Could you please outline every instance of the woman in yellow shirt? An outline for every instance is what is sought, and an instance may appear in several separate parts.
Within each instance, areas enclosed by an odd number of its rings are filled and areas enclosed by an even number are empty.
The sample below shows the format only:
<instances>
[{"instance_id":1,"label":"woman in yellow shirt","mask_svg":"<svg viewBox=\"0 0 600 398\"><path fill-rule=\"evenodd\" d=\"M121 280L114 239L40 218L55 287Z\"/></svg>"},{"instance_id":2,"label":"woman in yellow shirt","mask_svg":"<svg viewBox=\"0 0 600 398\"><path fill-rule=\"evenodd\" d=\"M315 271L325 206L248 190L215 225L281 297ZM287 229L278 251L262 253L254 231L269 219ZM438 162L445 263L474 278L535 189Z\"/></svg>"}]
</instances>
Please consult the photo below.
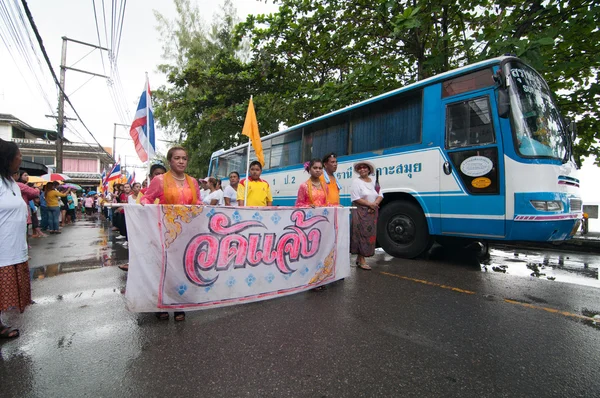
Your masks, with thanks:
<instances>
[{"instance_id":1,"label":"woman in yellow shirt","mask_svg":"<svg viewBox=\"0 0 600 398\"><path fill-rule=\"evenodd\" d=\"M59 220L60 208L59 197L65 197L72 191L69 189L64 193L59 192L56 188L58 186L58 182L49 182L45 187L45 197L47 205L49 221L49 228L48 232L52 234L60 234L59 226Z\"/></svg>"}]
</instances>

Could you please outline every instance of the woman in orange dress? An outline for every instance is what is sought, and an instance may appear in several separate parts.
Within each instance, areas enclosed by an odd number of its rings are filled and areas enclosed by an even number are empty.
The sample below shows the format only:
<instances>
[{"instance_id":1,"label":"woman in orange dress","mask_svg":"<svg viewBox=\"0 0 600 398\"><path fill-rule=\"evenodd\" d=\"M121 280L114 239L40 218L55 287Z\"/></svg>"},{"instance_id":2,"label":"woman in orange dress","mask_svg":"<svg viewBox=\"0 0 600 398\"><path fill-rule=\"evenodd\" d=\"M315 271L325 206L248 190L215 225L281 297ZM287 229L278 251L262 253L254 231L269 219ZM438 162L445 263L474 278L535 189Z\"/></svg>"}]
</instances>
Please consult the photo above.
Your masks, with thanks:
<instances>
[{"instance_id":1,"label":"woman in orange dress","mask_svg":"<svg viewBox=\"0 0 600 398\"><path fill-rule=\"evenodd\" d=\"M177 146L171 148L167 154L167 159L171 170L166 173L154 177L141 200L140 204L154 204L157 198L160 204L187 205L201 205L202 203L198 183L196 179L186 174L185 172L188 162L188 158L186 150L182 147ZM175 312L174 317L175 321L185 321L185 312ZM160 312L155 315L161 320L168 320L169 316L168 312Z\"/></svg>"},{"instance_id":2,"label":"woman in orange dress","mask_svg":"<svg viewBox=\"0 0 600 398\"><path fill-rule=\"evenodd\" d=\"M295 207L321 207L328 206L327 197L327 187L320 178L323 173L323 165L321 160L314 158L305 164L305 170L310 174L310 178L300 185L297 196Z\"/></svg>"}]
</instances>

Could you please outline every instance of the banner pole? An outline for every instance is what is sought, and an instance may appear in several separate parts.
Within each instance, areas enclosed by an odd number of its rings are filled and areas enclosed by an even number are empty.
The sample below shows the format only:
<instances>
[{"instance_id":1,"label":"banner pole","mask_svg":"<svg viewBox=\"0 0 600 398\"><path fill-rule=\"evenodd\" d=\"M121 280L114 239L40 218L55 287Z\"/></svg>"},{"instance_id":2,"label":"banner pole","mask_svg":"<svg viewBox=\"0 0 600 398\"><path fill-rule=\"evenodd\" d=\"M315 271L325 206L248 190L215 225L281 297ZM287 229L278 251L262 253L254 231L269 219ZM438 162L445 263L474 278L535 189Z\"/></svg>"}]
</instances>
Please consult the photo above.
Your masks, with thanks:
<instances>
[{"instance_id":1,"label":"banner pole","mask_svg":"<svg viewBox=\"0 0 600 398\"><path fill-rule=\"evenodd\" d=\"M246 175L245 194L244 202L244 206L247 206L247 201L249 186L249 173L250 157L251 139L249 138L247 153L247 160Z\"/></svg>"},{"instance_id":2,"label":"banner pole","mask_svg":"<svg viewBox=\"0 0 600 398\"><path fill-rule=\"evenodd\" d=\"M244 206L247 206L247 201L249 186L249 179L250 151L252 143L251 137L249 135L249 139L247 153L247 161L246 176L245 195L244 202ZM253 95L251 95L250 101L252 101L253 97Z\"/></svg>"}]
</instances>

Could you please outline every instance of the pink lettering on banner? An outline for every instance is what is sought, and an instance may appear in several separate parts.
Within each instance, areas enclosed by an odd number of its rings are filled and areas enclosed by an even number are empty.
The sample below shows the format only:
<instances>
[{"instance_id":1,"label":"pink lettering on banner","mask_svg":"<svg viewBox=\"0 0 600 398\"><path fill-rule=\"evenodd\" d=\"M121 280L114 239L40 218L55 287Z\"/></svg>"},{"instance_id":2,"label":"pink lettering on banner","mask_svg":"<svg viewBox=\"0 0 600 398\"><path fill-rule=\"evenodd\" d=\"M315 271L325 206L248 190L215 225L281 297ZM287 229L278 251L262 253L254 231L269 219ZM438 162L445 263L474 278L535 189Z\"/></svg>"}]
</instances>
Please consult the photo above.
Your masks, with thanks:
<instances>
[{"instance_id":1,"label":"pink lettering on banner","mask_svg":"<svg viewBox=\"0 0 600 398\"><path fill-rule=\"evenodd\" d=\"M321 231L314 226L321 222L327 222L327 218L322 216L314 216L307 219L303 210L296 210L291 215L290 219L294 224L284 228L285 232L280 236L273 233L250 233L245 236L239 233L251 228L267 229L265 225L258 221L249 221L233 224L227 215L220 213L210 216L209 227L210 232L196 235L191 240L186 247L184 255L184 267L187 278L193 283L199 286L209 286L215 283L219 275L209 278L204 275L209 271L227 271L232 264L234 269L243 268L247 265L255 267L261 264L268 265L274 264L281 273L288 274L295 272L289 265L301 258L306 259L313 257L319 251L321 236Z\"/></svg>"}]
</instances>

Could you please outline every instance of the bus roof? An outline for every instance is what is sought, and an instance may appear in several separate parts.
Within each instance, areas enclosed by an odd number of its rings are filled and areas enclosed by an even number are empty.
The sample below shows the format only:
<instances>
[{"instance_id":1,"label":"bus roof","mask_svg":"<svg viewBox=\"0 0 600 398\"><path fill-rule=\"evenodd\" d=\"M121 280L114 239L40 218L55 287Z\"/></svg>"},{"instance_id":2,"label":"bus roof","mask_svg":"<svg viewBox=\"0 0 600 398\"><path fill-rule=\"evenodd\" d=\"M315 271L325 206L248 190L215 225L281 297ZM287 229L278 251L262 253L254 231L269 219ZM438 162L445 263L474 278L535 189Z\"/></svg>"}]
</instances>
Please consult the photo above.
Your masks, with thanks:
<instances>
[{"instance_id":1,"label":"bus roof","mask_svg":"<svg viewBox=\"0 0 600 398\"><path fill-rule=\"evenodd\" d=\"M489 59L448 71L408 85L370 98L334 111L307 121L303 122L274 133L261 137L261 141L275 137L297 129L302 128L328 118L342 114L356 109L376 101L408 91L422 87L453 76L461 75L467 72L488 66L500 64L503 60L516 57L507 55ZM217 151L210 157L226 154L247 146L249 144L245 143L224 151L222 150Z\"/></svg>"}]
</instances>

